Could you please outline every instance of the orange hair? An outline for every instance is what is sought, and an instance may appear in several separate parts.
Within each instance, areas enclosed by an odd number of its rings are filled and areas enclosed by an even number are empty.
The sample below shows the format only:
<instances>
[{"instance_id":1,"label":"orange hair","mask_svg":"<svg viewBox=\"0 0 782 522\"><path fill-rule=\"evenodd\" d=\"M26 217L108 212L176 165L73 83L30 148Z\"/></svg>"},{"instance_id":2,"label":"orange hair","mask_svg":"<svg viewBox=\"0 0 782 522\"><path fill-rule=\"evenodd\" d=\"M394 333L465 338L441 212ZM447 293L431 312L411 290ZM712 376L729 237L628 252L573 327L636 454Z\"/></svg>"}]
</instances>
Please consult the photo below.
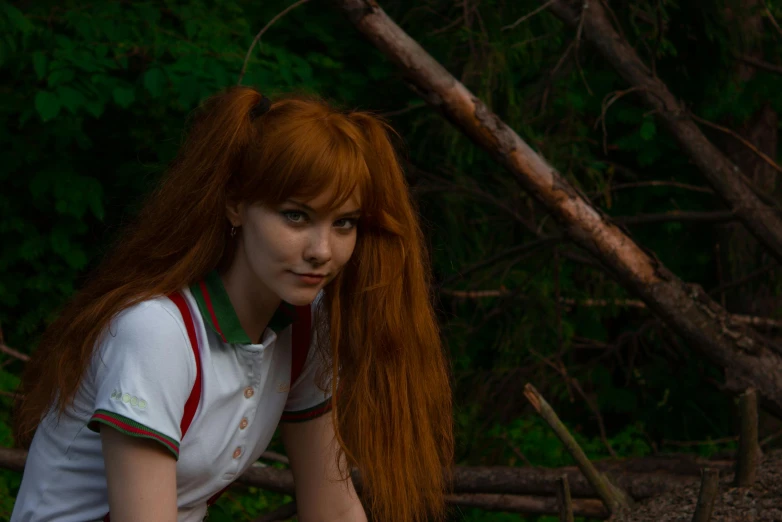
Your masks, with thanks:
<instances>
[{"instance_id":1,"label":"orange hair","mask_svg":"<svg viewBox=\"0 0 782 522\"><path fill-rule=\"evenodd\" d=\"M430 275L422 232L391 140L393 129L369 112L336 110L317 98L289 95L277 99L267 113L252 121L248 114L262 96L255 88L233 87L206 100L176 158L157 189L149 197L135 222L127 228L108 256L47 329L23 376L15 416L16 442L27 446L40 420L52 408L61 415L71 403L103 333L113 316L135 303L168 294L200 280L213 269L230 265L234 251L225 212L227 201L275 205L290 197L308 199L332 187L336 207L358 190L362 208L354 254L335 280L325 288L324 311L331 341L317 348L330 358L340 381L332 380L332 412L337 440L348 467L341 472L346 480L350 466L361 471L364 502L375 521L414 522L445 519L444 494L450 482L453 453L452 401L447 359L443 352L430 296Z\"/></svg>"}]
</instances>

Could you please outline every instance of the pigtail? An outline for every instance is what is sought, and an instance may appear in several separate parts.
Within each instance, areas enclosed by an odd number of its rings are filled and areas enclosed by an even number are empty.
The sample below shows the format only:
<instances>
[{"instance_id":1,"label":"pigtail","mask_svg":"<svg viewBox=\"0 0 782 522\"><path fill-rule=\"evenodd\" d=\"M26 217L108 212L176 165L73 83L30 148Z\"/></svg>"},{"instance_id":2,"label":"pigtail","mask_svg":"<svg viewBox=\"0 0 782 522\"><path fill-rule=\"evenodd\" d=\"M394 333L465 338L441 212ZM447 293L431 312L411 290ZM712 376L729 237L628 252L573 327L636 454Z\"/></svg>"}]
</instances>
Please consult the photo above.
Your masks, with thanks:
<instances>
[{"instance_id":1,"label":"pigtail","mask_svg":"<svg viewBox=\"0 0 782 522\"><path fill-rule=\"evenodd\" d=\"M179 153L158 188L148 198L135 222L125 229L109 254L93 273L81 290L65 306L44 332L22 378L14 414L15 443L27 448L41 419L53 405L59 416L71 404L103 332L116 313L143 300L170 293L202 277L216 266L226 249L228 221L225 217L226 191L234 168L241 160L247 145L254 137L254 126L248 114L261 98L261 94L251 88L235 87L207 100L198 111Z\"/></svg>"},{"instance_id":2,"label":"pigtail","mask_svg":"<svg viewBox=\"0 0 782 522\"><path fill-rule=\"evenodd\" d=\"M334 352L334 370L339 366L340 386L333 389L336 433L348 464L360 468L365 497L374 520L414 522L445 519L444 493L450 481L453 452L452 404L448 362L443 352L430 293L431 278L423 235L409 191L388 135L390 129L374 117L364 113L349 115L364 133L365 155L373 181L370 207L379 210L363 223L352 260L328 295L331 315L331 340Z\"/></svg>"}]
</instances>

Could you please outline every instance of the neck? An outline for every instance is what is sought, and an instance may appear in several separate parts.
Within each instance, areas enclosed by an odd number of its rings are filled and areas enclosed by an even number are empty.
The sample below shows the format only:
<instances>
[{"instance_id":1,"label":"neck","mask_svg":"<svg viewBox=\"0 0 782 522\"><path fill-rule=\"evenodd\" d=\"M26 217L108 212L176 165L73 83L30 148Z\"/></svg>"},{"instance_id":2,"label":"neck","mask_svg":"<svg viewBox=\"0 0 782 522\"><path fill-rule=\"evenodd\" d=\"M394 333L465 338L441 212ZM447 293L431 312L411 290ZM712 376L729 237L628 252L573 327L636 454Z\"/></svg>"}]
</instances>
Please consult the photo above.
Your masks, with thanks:
<instances>
[{"instance_id":1,"label":"neck","mask_svg":"<svg viewBox=\"0 0 782 522\"><path fill-rule=\"evenodd\" d=\"M260 341L267 326L281 302L280 298L259 281L245 263L240 262L242 252L237 252L236 258L232 264L225 272L220 274L223 284L241 325L251 340L256 344Z\"/></svg>"}]
</instances>

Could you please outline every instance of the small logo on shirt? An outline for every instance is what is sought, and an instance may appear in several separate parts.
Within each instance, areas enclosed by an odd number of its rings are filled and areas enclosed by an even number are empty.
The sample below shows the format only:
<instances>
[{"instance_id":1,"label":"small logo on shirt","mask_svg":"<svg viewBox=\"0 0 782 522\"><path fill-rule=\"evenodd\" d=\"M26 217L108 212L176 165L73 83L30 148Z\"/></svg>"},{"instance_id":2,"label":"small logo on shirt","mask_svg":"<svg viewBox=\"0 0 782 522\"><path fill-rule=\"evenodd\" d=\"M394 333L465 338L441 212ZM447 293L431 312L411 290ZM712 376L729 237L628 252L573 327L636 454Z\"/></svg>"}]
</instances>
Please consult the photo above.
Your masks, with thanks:
<instances>
[{"instance_id":1,"label":"small logo on shirt","mask_svg":"<svg viewBox=\"0 0 782 522\"><path fill-rule=\"evenodd\" d=\"M114 389L111 395L111 399L121 401L134 407L137 407L144 410L147 406L147 401L131 395L127 393L124 393L116 389Z\"/></svg>"},{"instance_id":2,"label":"small logo on shirt","mask_svg":"<svg viewBox=\"0 0 782 522\"><path fill-rule=\"evenodd\" d=\"M279 383L277 387L277 391L280 393L285 393L289 391L290 387L289 383Z\"/></svg>"}]
</instances>

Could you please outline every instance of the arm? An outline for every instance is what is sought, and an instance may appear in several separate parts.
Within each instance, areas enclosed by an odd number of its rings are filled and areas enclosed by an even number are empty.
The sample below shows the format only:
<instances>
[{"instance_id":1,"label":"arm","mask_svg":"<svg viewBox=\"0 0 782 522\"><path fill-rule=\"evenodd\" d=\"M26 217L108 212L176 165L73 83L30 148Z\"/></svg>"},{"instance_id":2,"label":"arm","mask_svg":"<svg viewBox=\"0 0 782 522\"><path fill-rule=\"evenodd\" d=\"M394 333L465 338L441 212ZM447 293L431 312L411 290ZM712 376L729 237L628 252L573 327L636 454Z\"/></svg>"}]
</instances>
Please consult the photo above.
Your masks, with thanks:
<instances>
[{"instance_id":1,"label":"arm","mask_svg":"<svg viewBox=\"0 0 782 522\"><path fill-rule=\"evenodd\" d=\"M129 522L142 520L149 522L177 522L176 461L172 454L155 441L137 438L126 435L111 427L104 425L100 431L107 478L111 522Z\"/></svg>"},{"instance_id":2,"label":"arm","mask_svg":"<svg viewBox=\"0 0 782 522\"><path fill-rule=\"evenodd\" d=\"M331 415L327 414L305 422L281 424L283 442L290 461L294 478L299 520L303 522L366 522L367 518L352 484L352 480L348 480L347 485L340 480L334 457L338 448L334 435Z\"/></svg>"}]
</instances>

